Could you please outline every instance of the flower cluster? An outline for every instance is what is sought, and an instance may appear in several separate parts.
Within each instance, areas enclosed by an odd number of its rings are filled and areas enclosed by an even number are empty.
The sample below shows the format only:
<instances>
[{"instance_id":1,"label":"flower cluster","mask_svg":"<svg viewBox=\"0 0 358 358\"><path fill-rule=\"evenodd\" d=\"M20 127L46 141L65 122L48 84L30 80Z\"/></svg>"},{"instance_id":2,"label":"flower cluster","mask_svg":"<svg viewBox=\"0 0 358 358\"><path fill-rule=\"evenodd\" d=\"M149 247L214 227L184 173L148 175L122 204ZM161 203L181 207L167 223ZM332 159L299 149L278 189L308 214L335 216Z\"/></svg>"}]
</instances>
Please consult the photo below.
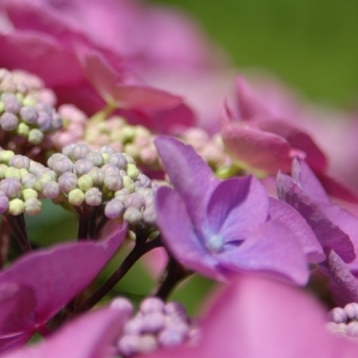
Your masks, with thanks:
<instances>
[{"instance_id":1,"label":"flower cluster","mask_svg":"<svg viewBox=\"0 0 358 358\"><path fill-rule=\"evenodd\" d=\"M331 149L332 140L318 114L323 112L300 100L287 88L267 79L253 84L242 75L228 81L232 73L224 59L186 16L171 10L130 0L3 0L0 6L0 164L0 358L46 357L97 358L162 358L266 357L283 358L358 357L358 193L354 185L358 168L352 159L355 146L356 119L353 115L330 111L330 116L340 117L348 131L338 136L339 148ZM191 315L186 302L172 301L171 294L194 277L201 283L216 285L216 292L207 299L198 284L190 298L205 308ZM77 225L77 235L69 234L66 227ZM227 82L235 83L234 91L230 91ZM31 343L34 335L40 342Z\"/></svg>"}]
</instances>

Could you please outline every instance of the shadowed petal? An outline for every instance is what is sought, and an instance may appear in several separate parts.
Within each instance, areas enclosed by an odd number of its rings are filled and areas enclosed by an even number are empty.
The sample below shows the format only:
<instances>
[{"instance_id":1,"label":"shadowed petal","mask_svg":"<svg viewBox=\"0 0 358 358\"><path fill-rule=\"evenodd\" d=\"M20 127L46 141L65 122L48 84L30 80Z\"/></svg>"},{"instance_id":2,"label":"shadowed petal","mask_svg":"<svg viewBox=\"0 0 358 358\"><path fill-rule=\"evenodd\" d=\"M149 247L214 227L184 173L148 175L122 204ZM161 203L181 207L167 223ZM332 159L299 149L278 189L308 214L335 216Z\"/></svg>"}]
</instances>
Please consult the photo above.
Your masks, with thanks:
<instances>
[{"instance_id":1,"label":"shadowed petal","mask_svg":"<svg viewBox=\"0 0 358 358\"><path fill-rule=\"evenodd\" d=\"M279 199L294 207L305 219L312 229L324 249L328 251L332 249L346 262L351 262L355 259L354 247L348 235L332 222L322 210L319 204L314 201L298 184L294 182L292 178L279 172L277 176L277 190Z\"/></svg>"},{"instance_id":2,"label":"shadowed petal","mask_svg":"<svg viewBox=\"0 0 358 358\"><path fill-rule=\"evenodd\" d=\"M339 305L343 306L348 303L353 302L358 302L358 285L357 278L353 276L348 265L332 250L328 255L327 264L328 267L333 280L330 285L330 291L331 291L335 301Z\"/></svg>"}]
</instances>

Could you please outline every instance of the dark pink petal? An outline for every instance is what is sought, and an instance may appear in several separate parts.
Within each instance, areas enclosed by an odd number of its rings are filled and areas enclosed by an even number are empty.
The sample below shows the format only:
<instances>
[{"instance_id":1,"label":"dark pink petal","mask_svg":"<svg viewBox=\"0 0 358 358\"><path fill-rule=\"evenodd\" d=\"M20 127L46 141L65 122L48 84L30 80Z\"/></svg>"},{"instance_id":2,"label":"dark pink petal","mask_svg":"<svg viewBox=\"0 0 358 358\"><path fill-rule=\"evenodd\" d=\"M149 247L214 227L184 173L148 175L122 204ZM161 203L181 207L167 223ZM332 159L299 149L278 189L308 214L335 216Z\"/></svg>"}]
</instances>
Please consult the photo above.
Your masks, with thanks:
<instances>
[{"instance_id":1,"label":"dark pink petal","mask_svg":"<svg viewBox=\"0 0 358 358\"><path fill-rule=\"evenodd\" d=\"M80 45L77 49L77 53L85 74L88 80L98 92L105 101L116 108L141 108L151 110L161 110L175 107L182 102L181 97L170 94L167 92L159 90L143 85L125 84L123 74L116 71L101 53L95 51Z\"/></svg>"},{"instance_id":2,"label":"dark pink petal","mask_svg":"<svg viewBox=\"0 0 358 358\"><path fill-rule=\"evenodd\" d=\"M207 209L207 225L213 233L219 233L224 238L225 242L236 240L245 239L246 233L253 231L263 224L268 219L268 209L269 203L265 188L255 177L244 177L242 178L234 178L220 182L213 192L210 198Z\"/></svg>"},{"instance_id":3,"label":"dark pink petal","mask_svg":"<svg viewBox=\"0 0 358 358\"><path fill-rule=\"evenodd\" d=\"M292 206L303 216L315 234L324 249L328 251L332 249L346 262L350 262L354 260L355 256L353 244L348 235L329 219L320 206L311 196L307 194L301 186L294 182L292 178L279 172L277 176L277 184L278 198L283 201Z\"/></svg>"},{"instance_id":4,"label":"dark pink petal","mask_svg":"<svg viewBox=\"0 0 358 358\"><path fill-rule=\"evenodd\" d=\"M44 324L48 320L69 302L87 286L88 286L110 259L119 247L124 239L126 231L125 226L107 241L98 243L94 242L82 242L59 245L50 249L33 252L22 257L7 269L0 273L0 283L3 284L9 283L32 289L35 295L36 307L29 323L33 331L40 325Z\"/></svg>"},{"instance_id":5,"label":"dark pink petal","mask_svg":"<svg viewBox=\"0 0 358 358\"><path fill-rule=\"evenodd\" d=\"M213 188L220 182L215 178L210 168L196 152L192 147L181 142L171 137L160 136L155 140L155 144L166 172L175 188L183 198L189 214L194 223L198 225L204 220L205 214L206 204Z\"/></svg>"},{"instance_id":6,"label":"dark pink petal","mask_svg":"<svg viewBox=\"0 0 358 358\"><path fill-rule=\"evenodd\" d=\"M166 187L160 187L156 194L156 202L157 222L163 237L164 242L168 249L177 260L184 266L205 276L217 279L224 279L217 267L217 262L214 257L209 252L204 245L204 243L199 237L191 221L183 201L179 194L175 191Z\"/></svg>"},{"instance_id":7,"label":"dark pink petal","mask_svg":"<svg viewBox=\"0 0 358 358\"><path fill-rule=\"evenodd\" d=\"M5 354L0 358L62 358L66 357L77 358L108 358L113 356L110 352L115 340L120 334L124 323L127 318L127 313L119 310L106 308L101 310L89 313L69 323L65 326L57 333L46 341L41 343L36 346L23 348L12 353Z\"/></svg>"},{"instance_id":8,"label":"dark pink petal","mask_svg":"<svg viewBox=\"0 0 358 358\"><path fill-rule=\"evenodd\" d=\"M281 223L289 228L296 238L298 238L301 244L309 262L312 263L318 263L324 261L326 257L324 253L321 245L317 239L314 233L303 217L294 209L290 206L283 202L270 197L270 203L269 212L270 218Z\"/></svg>"},{"instance_id":9,"label":"dark pink petal","mask_svg":"<svg viewBox=\"0 0 358 358\"><path fill-rule=\"evenodd\" d=\"M236 272L245 271L257 271L267 276L278 278L300 285L306 285L309 275L307 261L300 243L288 228L276 221L270 220L254 231L246 235L246 240L242 242L240 246L235 249L225 251L217 255L218 260L222 266Z\"/></svg>"},{"instance_id":10,"label":"dark pink petal","mask_svg":"<svg viewBox=\"0 0 358 358\"><path fill-rule=\"evenodd\" d=\"M293 151L290 145L285 139L277 135L260 131L238 122L225 125L222 127L221 132L225 148L235 161L242 165L270 174L276 174L278 170L289 172L291 167Z\"/></svg>"}]
</instances>

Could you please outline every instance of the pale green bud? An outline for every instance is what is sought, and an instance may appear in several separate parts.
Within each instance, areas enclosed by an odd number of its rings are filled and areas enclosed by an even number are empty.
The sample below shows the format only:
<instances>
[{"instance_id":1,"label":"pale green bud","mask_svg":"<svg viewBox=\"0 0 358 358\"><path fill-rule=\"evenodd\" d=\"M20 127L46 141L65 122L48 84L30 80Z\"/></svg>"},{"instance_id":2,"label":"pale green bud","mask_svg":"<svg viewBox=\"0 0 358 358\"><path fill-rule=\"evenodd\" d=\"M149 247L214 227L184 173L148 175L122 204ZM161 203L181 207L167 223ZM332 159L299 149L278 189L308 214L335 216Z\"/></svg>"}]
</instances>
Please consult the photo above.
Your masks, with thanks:
<instances>
[{"instance_id":1,"label":"pale green bud","mask_svg":"<svg viewBox=\"0 0 358 358\"><path fill-rule=\"evenodd\" d=\"M123 179L123 187L127 189L131 192L134 192L135 190L135 185L133 180L128 176L123 176L122 181Z\"/></svg>"},{"instance_id":2,"label":"pale green bud","mask_svg":"<svg viewBox=\"0 0 358 358\"><path fill-rule=\"evenodd\" d=\"M38 198L38 194L37 191L34 190L30 188L28 188L23 190L21 196L22 194L22 197L25 201L31 198Z\"/></svg>"},{"instance_id":3,"label":"pale green bud","mask_svg":"<svg viewBox=\"0 0 358 358\"><path fill-rule=\"evenodd\" d=\"M77 184L80 189L85 192L86 191L93 187L93 181L90 175L86 174L84 175L83 175L79 178L78 179Z\"/></svg>"},{"instance_id":4,"label":"pale green bud","mask_svg":"<svg viewBox=\"0 0 358 358\"><path fill-rule=\"evenodd\" d=\"M139 171L137 167L133 164L128 164L126 168L126 171L129 177L133 180L134 180L138 177L139 173Z\"/></svg>"},{"instance_id":5,"label":"pale green bud","mask_svg":"<svg viewBox=\"0 0 358 358\"><path fill-rule=\"evenodd\" d=\"M10 160L15 154L13 151L7 150L1 150L0 153L0 162L8 164L8 163Z\"/></svg>"},{"instance_id":6,"label":"pale green bud","mask_svg":"<svg viewBox=\"0 0 358 358\"><path fill-rule=\"evenodd\" d=\"M83 202L85 200L85 196L84 192L77 188L69 192L68 197L68 199L69 203L75 206L80 206Z\"/></svg>"},{"instance_id":7,"label":"pale green bud","mask_svg":"<svg viewBox=\"0 0 358 358\"><path fill-rule=\"evenodd\" d=\"M21 136L28 137L30 131L30 127L25 123L24 122L20 122L16 130L17 134L19 134Z\"/></svg>"},{"instance_id":8,"label":"pale green bud","mask_svg":"<svg viewBox=\"0 0 358 358\"><path fill-rule=\"evenodd\" d=\"M22 177L22 175L20 169L11 167L8 167L6 171L5 172L5 178L16 178L20 180Z\"/></svg>"},{"instance_id":9,"label":"pale green bud","mask_svg":"<svg viewBox=\"0 0 358 358\"><path fill-rule=\"evenodd\" d=\"M33 128L35 129L31 129L28 135L28 141L33 144L38 144L42 142L44 135L39 129Z\"/></svg>"},{"instance_id":10,"label":"pale green bud","mask_svg":"<svg viewBox=\"0 0 358 358\"><path fill-rule=\"evenodd\" d=\"M5 174L7 169L8 169L8 166L5 164L0 164L0 179L1 179L5 178Z\"/></svg>"},{"instance_id":11,"label":"pale green bud","mask_svg":"<svg viewBox=\"0 0 358 358\"><path fill-rule=\"evenodd\" d=\"M15 198L17 199L10 200L8 210L10 214L16 216L21 214L24 212L25 208L24 202L22 200Z\"/></svg>"}]
</instances>

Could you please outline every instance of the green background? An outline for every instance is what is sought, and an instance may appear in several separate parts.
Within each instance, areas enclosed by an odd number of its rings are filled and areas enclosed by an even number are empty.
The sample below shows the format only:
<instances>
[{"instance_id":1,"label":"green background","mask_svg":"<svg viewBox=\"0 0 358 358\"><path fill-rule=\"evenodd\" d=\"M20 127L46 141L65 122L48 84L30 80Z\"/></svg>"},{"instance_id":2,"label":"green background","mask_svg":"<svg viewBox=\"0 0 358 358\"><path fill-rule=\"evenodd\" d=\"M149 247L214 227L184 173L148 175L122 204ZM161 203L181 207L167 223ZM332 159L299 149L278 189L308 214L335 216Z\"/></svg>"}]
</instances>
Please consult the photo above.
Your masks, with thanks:
<instances>
[{"instance_id":1,"label":"green background","mask_svg":"<svg viewBox=\"0 0 358 358\"><path fill-rule=\"evenodd\" d=\"M185 11L198 21L210 38L223 47L241 70L258 67L270 70L281 79L303 91L308 97L316 101L332 103L350 109L358 104L358 1L354 0L331 1L323 0L223 0L219 1L207 0L157 0L152 2L174 6Z\"/></svg>"}]
</instances>

